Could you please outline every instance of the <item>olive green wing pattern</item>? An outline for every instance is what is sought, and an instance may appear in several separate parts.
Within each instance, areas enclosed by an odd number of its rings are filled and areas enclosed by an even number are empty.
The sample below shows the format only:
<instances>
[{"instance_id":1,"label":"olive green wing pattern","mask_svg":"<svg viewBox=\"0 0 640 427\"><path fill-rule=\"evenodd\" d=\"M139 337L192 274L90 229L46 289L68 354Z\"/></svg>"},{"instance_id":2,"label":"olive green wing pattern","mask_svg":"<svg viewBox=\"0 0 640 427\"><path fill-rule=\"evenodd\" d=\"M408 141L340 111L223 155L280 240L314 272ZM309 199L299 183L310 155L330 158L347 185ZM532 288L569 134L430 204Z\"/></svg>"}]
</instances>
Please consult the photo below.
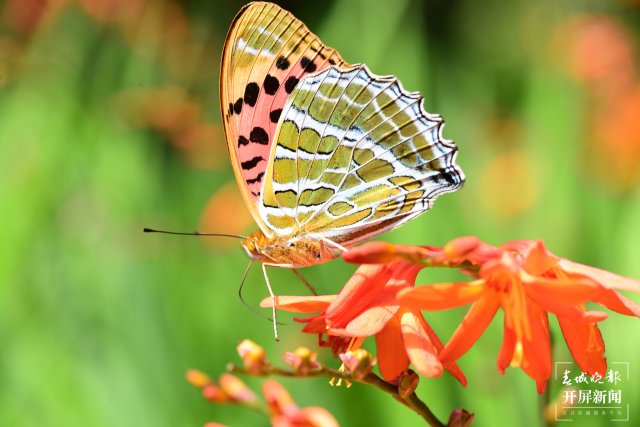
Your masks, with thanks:
<instances>
[{"instance_id":1,"label":"olive green wing pattern","mask_svg":"<svg viewBox=\"0 0 640 427\"><path fill-rule=\"evenodd\" d=\"M442 117L424 112L421 94L406 92L394 76L382 77L374 75L363 64L348 68L332 67L304 78L292 93L284 107L277 127L266 173L261 202L258 206L261 218L277 234L329 239L337 243L349 245L396 227L430 208L437 195L459 189L464 181L464 174L455 162L457 146L442 137L443 122Z\"/></svg>"}]
</instances>

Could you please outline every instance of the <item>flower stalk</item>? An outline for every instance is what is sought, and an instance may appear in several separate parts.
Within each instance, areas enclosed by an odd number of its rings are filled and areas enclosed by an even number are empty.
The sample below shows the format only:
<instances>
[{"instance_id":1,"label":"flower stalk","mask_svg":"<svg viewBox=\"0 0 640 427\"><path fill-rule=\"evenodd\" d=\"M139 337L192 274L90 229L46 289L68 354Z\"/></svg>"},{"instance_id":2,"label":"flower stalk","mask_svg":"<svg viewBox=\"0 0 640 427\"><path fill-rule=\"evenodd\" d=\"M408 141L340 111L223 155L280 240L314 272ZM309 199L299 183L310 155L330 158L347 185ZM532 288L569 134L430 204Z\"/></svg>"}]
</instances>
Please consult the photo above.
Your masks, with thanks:
<instances>
[{"instance_id":1,"label":"flower stalk","mask_svg":"<svg viewBox=\"0 0 640 427\"><path fill-rule=\"evenodd\" d=\"M402 397L397 385L388 382L376 374L371 372L361 378L356 378L351 374L342 370L332 368L321 364L318 368L308 371L305 375L301 375L294 371L277 367L272 365L266 365L264 370L258 373L249 371L245 368L241 366L233 364L228 364L226 368L228 372L235 374L260 376L264 377L273 376L278 376L292 378L317 377L326 377L330 379L338 378L350 382L356 382L373 386L378 389L388 394L397 401L413 411L420 416L432 427L447 427L444 423L438 419L425 402L421 400L415 391L409 394L405 397Z\"/></svg>"}]
</instances>

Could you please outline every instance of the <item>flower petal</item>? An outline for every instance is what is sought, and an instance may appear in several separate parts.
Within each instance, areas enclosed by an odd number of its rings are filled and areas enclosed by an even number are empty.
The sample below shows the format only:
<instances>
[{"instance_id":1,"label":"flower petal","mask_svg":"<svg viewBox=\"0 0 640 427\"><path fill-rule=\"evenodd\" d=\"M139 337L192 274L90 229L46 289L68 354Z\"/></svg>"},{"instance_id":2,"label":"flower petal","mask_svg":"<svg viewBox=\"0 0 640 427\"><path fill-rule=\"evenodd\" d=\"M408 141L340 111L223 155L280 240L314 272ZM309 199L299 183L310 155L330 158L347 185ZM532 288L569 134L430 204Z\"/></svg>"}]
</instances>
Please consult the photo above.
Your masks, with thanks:
<instances>
[{"instance_id":1,"label":"flower petal","mask_svg":"<svg viewBox=\"0 0 640 427\"><path fill-rule=\"evenodd\" d=\"M556 299L560 300L565 304L571 305L584 303L592 299L600 291L600 286L591 280L578 278L568 279L562 279L530 276L525 274L523 278L527 294L532 291L539 295L546 295L546 299Z\"/></svg>"},{"instance_id":2,"label":"flower petal","mask_svg":"<svg viewBox=\"0 0 640 427\"><path fill-rule=\"evenodd\" d=\"M375 337L377 350L378 366L381 374L386 381L391 381L396 378L409 367L409 359L405 349L400 327L400 320L395 315Z\"/></svg>"},{"instance_id":3,"label":"flower petal","mask_svg":"<svg viewBox=\"0 0 640 427\"><path fill-rule=\"evenodd\" d=\"M510 365L513 358L514 351L516 343L516 337L515 333L513 329L507 325L506 317L505 315L504 322L503 341L500 350L497 361L497 367L500 374L504 374L505 370Z\"/></svg>"},{"instance_id":4,"label":"flower petal","mask_svg":"<svg viewBox=\"0 0 640 427\"><path fill-rule=\"evenodd\" d=\"M413 366L417 372L426 377L437 377L441 375L444 367L438 358L436 349L422 325L421 316L419 317L412 311L401 309L399 314L402 334L405 349Z\"/></svg>"},{"instance_id":5,"label":"flower petal","mask_svg":"<svg viewBox=\"0 0 640 427\"><path fill-rule=\"evenodd\" d=\"M295 321L306 324L301 331L305 333L322 334L326 333L327 328L326 321L324 315L316 315L311 317L303 318L294 318Z\"/></svg>"},{"instance_id":6,"label":"flower petal","mask_svg":"<svg viewBox=\"0 0 640 427\"><path fill-rule=\"evenodd\" d=\"M320 312L327 308L335 299L337 295L324 295L322 296L275 296L276 308L291 312L304 313ZM266 308L273 306L273 300L270 296L261 300L260 307Z\"/></svg>"},{"instance_id":7,"label":"flower petal","mask_svg":"<svg viewBox=\"0 0 640 427\"><path fill-rule=\"evenodd\" d=\"M602 289L594 282L588 279L555 279L539 277L533 277L528 275L524 277L525 291L528 297L544 309L558 315L564 315L568 316L574 314L577 306L594 299L597 295L602 294Z\"/></svg>"},{"instance_id":8,"label":"flower petal","mask_svg":"<svg viewBox=\"0 0 640 427\"><path fill-rule=\"evenodd\" d=\"M385 291L389 286L396 289L405 286L412 286L419 272L425 266L412 264L402 261L397 261L382 265L362 265L347 283L334 302L326 310L327 322L332 328L346 328L349 323L366 310L379 304L380 299L386 295Z\"/></svg>"},{"instance_id":9,"label":"flower petal","mask_svg":"<svg viewBox=\"0 0 640 427\"><path fill-rule=\"evenodd\" d=\"M566 259L561 259L558 261L558 265L565 273L582 275L595 281L608 289L623 290L639 293L640 291L640 281L625 277L603 270L593 267L573 262Z\"/></svg>"},{"instance_id":10,"label":"flower petal","mask_svg":"<svg viewBox=\"0 0 640 427\"><path fill-rule=\"evenodd\" d=\"M328 323L337 328L345 327L351 320L369 306L372 301L376 299L385 285L391 277L392 269L389 264L383 264L381 265L361 265L345 285L336 298L327 309L326 313Z\"/></svg>"},{"instance_id":11,"label":"flower petal","mask_svg":"<svg viewBox=\"0 0 640 427\"><path fill-rule=\"evenodd\" d=\"M439 338L426 320L419 313L415 313L416 317L421 321L422 326L427 333L430 339L439 354L443 350L444 346L442 342ZM442 364L446 370L460 382L463 387L466 387L467 383L467 380L463 372L458 365L454 362L447 362Z\"/></svg>"},{"instance_id":12,"label":"flower petal","mask_svg":"<svg viewBox=\"0 0 640 427\"><path fill-rule=\"evenodd\" d=\"M529 339L525 338L522 343L523 347L523 357L520 368L528 375L539 383L545 383L551 375L551 353L548 320L547 313L542 310L535 304L529 303L528 308L529 323L531 334Z\"/></svg>"},{"instance_id":13,"label":"flower petal","mask_svg":"<svg viewBox=\"0 0 640 427\"><path fill-rule=\"evenodd\" d=\"M533 244L525 258L524 265L525 270L531 274L538 276L542 275L550 269L556 266L559 258L550 254L543 245L542 241L538 240Z\"/></svg>"},{"instance_id":14,"label":"flower petal","mask_svg":"<svg viewBox=\"0 0 640 427\"><path fill-rule=\"evenodd\" d=\"M397 295L398 302L409 307L422 310L441 310L468 304L475 301L480 298L484 291L484 281L478 280L471 282L443 283L422 286L412 289L401 290Z\"/></svg>"},{"instance_id":15,"label":"flower petal","mask_svg":"<svg viewBox=\"0 0 640 427\"><path fill-rule=\"evenodd\" d=\"M563 316L558 316L558 320L564 337L570 351L576 362L581 369L591 375L597 372L603 375L607 367L606 359L604 355L605 346L599 329L596 323L588 323L576 322Z\"/></svg>"},{"instance_id":16,"label":"flower petal","mask_svg":"<svg viewBox=\"0 0 640 427\"><path fill-rule=\"evenodd\" d=\"M485 294L485 295L474 303L469 310L440 355L440 360L444 363L451 361L455 361L468 351L470 347L474 344L492 320L499 306L499 301L493 293Z\"/></svg>"},{"instance_id":17,"label":"flower petal","mask_svg":"<svg viewBox=\"0 0 640 427\"><path fill-rule=\"evenodd\" d=\"M622 314L633 316L640 317L640 305L613 290L602 290L598 296L593 300L596 302L612 310Z\"/></svg>"},{"instance_id":18,"label":"flower petal","mask_svg":"<svg viewBox=\"0 0 640 427\"><path fill-rule=\"evenodd\" d=\"M362 337L371 336L377 334L395 314L398 310L400 306L394 305L395 306L373 307L364 311L359 315L348 323L346 327L341 330L344 332L335 335L344 335L358 337ZM334 329L330 328L329 332L334 335Z\"/></svg>"}]
</instances>

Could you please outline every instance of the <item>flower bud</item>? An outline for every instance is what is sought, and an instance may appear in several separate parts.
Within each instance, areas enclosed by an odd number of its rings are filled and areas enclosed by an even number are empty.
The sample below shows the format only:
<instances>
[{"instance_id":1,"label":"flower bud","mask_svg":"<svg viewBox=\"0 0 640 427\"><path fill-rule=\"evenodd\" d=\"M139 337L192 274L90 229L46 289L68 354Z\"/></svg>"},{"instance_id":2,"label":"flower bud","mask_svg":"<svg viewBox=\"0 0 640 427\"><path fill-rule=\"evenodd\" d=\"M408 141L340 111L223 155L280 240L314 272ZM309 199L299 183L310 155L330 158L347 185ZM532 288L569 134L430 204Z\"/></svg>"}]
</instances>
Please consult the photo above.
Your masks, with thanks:
<instances>
[{"instance_id":1,"label":"flower bud","mask_svg":"<svg viewBox=\"0 0 640 427\"><path fill-rule=\"evenodd\" d=\"M447 427L469 427L474 418L474 414L470 413L464 409L458 408L453 411L450 416L449 423L448 421Z\"/></svg>"},{"instance_id":2,"label":"flower bud","mask_svg":"<svg viewBox=\"0 0 640 427\"><path fill-rule=\"evenodd\" d=\"M360 264L384 264L401 259L408 262L416 264L422 264L429 261L429 259L438 253L424 247L401 244L393 244L386 242L369 242L357 247L350 249L342 254L342 257L346 262Z\"/></svg>"},{"instance_id":3,"label":"flower bud","mask_svg":"<svg viewBox=\"0 0 640 427\"><path fill-rule=\"evenodd\" d=\"M187 372L186 377L187 381L192 385L200 389L212 383L210 377L198 370L191 369Z\"/></svg>"},{"instance_id":4,"label":"flower bud","mask_svg":"<svg viewBox=\"0 0 640 427\"><path fill-rule=\"evenodd\" d=\"M464 257L477 248L481 244L481 240L477 237L473 236L466 236L453 239L444 246L444 251L448 258L460 258Z\"/></svg>"},{"instance_id":5,"label":"flower bud","mask_svg":"<svg viewBox=\"0 0 640 427\"><path fill-rule=\"evenodd\" d=\"M342 257L346 262L360 264L380 264L389 262L395 259L396 252L395 245L385 242L369 242L357 247L351 248L342 254Z\"/></svg>"},{"instance_id":6,"label":"flower bud","mask_svg":"<svg viewBox=\"0 0 640 427\"><path fill-rule=\"evenodd\" d=\"M274 380L265 380L262 385L265 400L272 413L296 412L297 408L290 394L281 384Z\"/></svg>"},{"instance_id":7,"label":"flower bud","mask_svg":"<svg viewBox=\"0 0 640 427\"><path fill-rule=\"evenodd\" d=\"M248 388L246 384L236 376L226 373L221 375L220 380L219 378L220 387L226 396L227 396L232 400L237 402L250 403L252 404L257 402L257 398L254 392Z\"/></svg>"},{"instance_id":8,"label":"flower bud","mask_svg":"<svg viewBox=\"0 0 640 427\"><path fill-rule=\"evenodd\" d=\"M237 352L243 361L245 369L251 374L261 374L265 369L267 364L266 359L266 354L263 348L258 345L251 340L245 339L237 347Z\"/></svg>"},{"instance_id":9,"label":"flower bud","mask_svg":"<svg viewBox=\"0 0 640 427\"><path fill-rule=\"evenodd\" d=\"M284 361L293 368L297 375L306 376L311 371L319 368L320 364L316 360L317 354L304 347L299 347L293 352L284 352Z\"/></svg>"},{"instance_id":10,"label":"flower bud","mask_svg":"<svg viewBox=\"0 0 640 427\"><path fill-rule=\"evenodd\" d=\"M222 389L215 384L211 383L202 388L202 394L204 398L208 401L212 403L225 403L229 401L228 396L224 393Z\"/></svg>"},{"instance_id":11,"label":"flower bud","mask_svg":"<svg viewBox=\"0 0 640 427\"><path fill-rule=\"evenodd\" d=\"M369 374L376 363L376 358L364 349L360 348L353 351L348 351L339 355L347 372L349 372L355 380L361 380Z\"/></svg>"},{"instance_id":12,"label":"flower bud","mask_svg":"<svg viewBox=\"0 0 640 427\"><path fill-rule=\"evenodd\" d=\"M401 374L398 380L398 391L401 398L405 399L409 396L414 393L418 385L419 381L419 376L412 370L408 370Z\"/></svg>"}]
</instances>

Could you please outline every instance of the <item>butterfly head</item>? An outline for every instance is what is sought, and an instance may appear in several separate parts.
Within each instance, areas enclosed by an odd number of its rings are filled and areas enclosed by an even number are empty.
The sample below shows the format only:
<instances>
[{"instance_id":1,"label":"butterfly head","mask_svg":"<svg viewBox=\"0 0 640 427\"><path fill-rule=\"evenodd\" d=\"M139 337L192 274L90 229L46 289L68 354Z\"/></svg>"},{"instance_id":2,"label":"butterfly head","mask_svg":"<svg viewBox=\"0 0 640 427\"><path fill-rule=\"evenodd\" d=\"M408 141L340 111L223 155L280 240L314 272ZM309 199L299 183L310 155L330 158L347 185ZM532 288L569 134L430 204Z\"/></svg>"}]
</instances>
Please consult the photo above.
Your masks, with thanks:
<instances>
[{"instance_id":1,"label":"butterfly head","mask_svg":"<svg viewBox=\"0 0 640 427\"><path fill-rule=\"evenodd\" d=\"M260 230L248 236L246 240L242 241L241 243L247 254L251 259L262 262L266 261L262 252L262 249L265 245L268 239Z\"/></svg>"}]
</instances>

